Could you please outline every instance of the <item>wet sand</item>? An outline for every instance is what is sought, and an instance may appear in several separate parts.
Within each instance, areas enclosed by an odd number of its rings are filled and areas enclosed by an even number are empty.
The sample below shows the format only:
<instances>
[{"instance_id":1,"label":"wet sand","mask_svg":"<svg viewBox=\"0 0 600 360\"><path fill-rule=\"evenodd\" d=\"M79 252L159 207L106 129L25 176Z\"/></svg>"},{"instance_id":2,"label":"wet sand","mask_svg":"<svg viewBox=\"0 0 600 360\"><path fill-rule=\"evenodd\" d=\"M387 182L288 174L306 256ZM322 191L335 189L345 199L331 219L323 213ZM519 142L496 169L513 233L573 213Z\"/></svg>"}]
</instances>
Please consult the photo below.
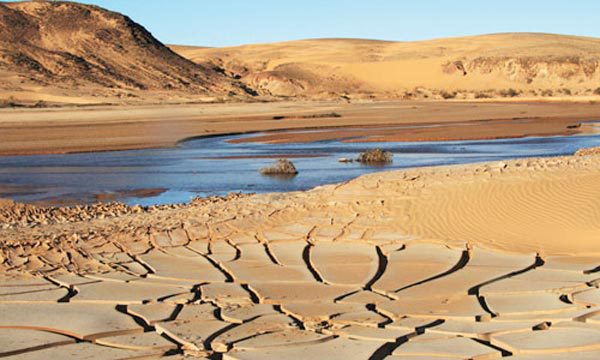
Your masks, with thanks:
<instances>
[{"instance_id":1,"label":"wet sand","mask_svg":"<svg viewBox=\"0 0 600 360\"><path fill-rule=\"evenodd\" d=\"M126 190L108 193L95 194L95 197L98 201L103 202L107 202L114 201L119 198L126 197L133 197L140 198L151 197L159 195L165 192L167 190L159 187L154 189L144 189Z\"/></svg>"},{"instance_id":2,"label":"wet sand","mask_svg":"<svg viewBox=\"0 0 600 360\"><path fill-rule=\"evenodd\" d=\"M236 160L241 159L279 159L284 158L288 159L301 158L313 158L326 156L329 154L271 154L267 155L245 155L233 156L211 157L203 157L200 159L207 159L211 160L222 159Z\"/></svg>"},{"instance_id":3,"label":"wet sand","mask_svg":"<svg viewBox=\"0 0 600 360\"><path fill-rule=\"evenodd\" d=\"M515 137L536 134L559 134L582 131L577 129L565 130L567 126L600 118L600 104L585 102L472 102L399 101L387 102L346 103L342 102L277 102L273 103L133 106L43 109L0 109L0 155L41 154L170 147L185 139L213 135L288 129L386 125L407 125L456 124L443 129L442 136L439 129L420 129L400 134L401 139L479 138L500 137ZM496 121L502 120L487 131L483 126L462 126L466 122ZM342 117L323 118L318 116L334 112ZM523 122L523 117L531 121ZM277 119L282 116L290 118Z\"/></svg>"},{"instance_id":4,"label":"wet sand","mask_svg":"<svg viewBox=\"0 0 600 360\"><path fill-rule=\"evenodd\" d=\"M202 358L245 359L312 359L316 357L354 359L406 358L533 359L591 359L600 357L598 270L600 260L600 156L589 155L413 169L366 175L345 183L320 187L310 191L197 200L191 204L140 209L111 204L77 210L39 209L7 204L0 211L5 224L0 231L0 339L12 339L2 350L4 355L24 355L47 358L63 356L121 358L179 358L184 354Z\"/></svg>"},{"instance_id":5,"label":"wet sand","mask_svg":"<svg viewBox=\"0 0 600 360\"><path fill-rule=\"evenodd\" d=\"M384 126L376 128L359 127L353 128L337 128L317 130L309 132L277 132L258 135L241 139L231 140L230 143L246 143L253 142L274 144L311 142L329 140L340 140L344 142L366 143L375 142L400 142L483 140L547 136L586 134L594 133L596 131L593 124L582 124L570 118L522 119L515 118L510 120L489 120L447 123L416 123L399 126Z\"/></svg>"}]
</instances>

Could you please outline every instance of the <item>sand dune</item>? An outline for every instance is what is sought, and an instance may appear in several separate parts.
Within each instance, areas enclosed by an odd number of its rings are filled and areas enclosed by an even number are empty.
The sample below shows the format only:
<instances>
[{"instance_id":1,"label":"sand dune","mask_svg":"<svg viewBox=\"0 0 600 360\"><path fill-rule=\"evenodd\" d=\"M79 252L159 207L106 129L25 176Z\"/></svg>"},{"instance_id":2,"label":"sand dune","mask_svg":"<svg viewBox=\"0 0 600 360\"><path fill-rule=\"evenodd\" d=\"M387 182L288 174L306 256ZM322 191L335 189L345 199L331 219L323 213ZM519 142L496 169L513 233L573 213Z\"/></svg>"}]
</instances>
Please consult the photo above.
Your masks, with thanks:
<instances>
[{"instance_id":1,"label":"sand dune","mask_svg":"<svg viewBox=\"0 0 600 360\"><path fill-rule=\"evenodd\" d=\"M600 76L598 61L600 54L600 40L595 38L527 33L513 33L413 42L398 42L352 39L321 39L250 45L226 48L195 48L187 46L170 46L176 52L199 63L210 63L220 67L226 72L239 77L247 84L261 93L280 96L319 98L348 97L353 98L451 98L526 97L578 96L594 95Z\"/></svg>"},{"instance_id":2,"label":"sand dune","mask_svg":"<svg viewBox=\"0 0 600 360\"><path fill-rule=\"evenodd\" d=\"M130 209L120 204L90 209L38 209L5 203L0 213L9 220L0 232L0 335L3 356L55 357L65 355L116 358L159 358L185 355L231 359L311 359L316 357L362 359L404 358L535 359L561 358L592 359L600 355L598 280L600 219L600 156L587 156L518 160L496 163L416 169L368 175L342 184L325 186L306 192L200 199L188 205Z\"/></svg>"},{"instance_id":3,"label":"sand dune","mask_svg":"<svg viewBox=\"0 0 600 360\"><path fill-rule=\"evenodd\" d=\"M508 163L501 162L479 169L492 180L486 182L477 180L465 183L448 181L429 187L427 192L419 196L419 200L410 205L410 215L420 221L407 224L407 231L421 236L447 240L460 239L475 244L480 244L509 251L524 250L543 252L565 251L575 253L593 252L598 250L592 240L600 232L600 188L597 184L598 174L583 168L568 178L563 178L560 171L552 170L559 165L557 161L530 163L526 161L515 161L509 167L522 167L516 170L508 169ZM499 180L490 173L508 172Z\"/></svg>"}]
</instances>

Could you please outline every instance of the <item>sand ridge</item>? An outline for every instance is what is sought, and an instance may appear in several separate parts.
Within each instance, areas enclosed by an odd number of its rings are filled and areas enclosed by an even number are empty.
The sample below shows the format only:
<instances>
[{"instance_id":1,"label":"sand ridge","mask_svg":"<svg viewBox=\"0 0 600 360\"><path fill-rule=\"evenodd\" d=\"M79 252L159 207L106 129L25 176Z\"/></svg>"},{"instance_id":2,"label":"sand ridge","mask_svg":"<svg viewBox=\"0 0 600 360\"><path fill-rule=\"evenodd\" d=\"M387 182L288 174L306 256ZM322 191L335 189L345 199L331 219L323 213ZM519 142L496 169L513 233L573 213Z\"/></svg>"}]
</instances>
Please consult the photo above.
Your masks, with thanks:
<instances>
[{"instance_id":1,"label":"sand ridge","mask_svg":"<svg viewBox=\"0 0 600 360\"><path fill-rule=\"evenodd\" d=\"M459 358L490 359L503 357L540 359L564 354L583 359L599 356L597 319L600 303L598 296L600 249L597 240L600 229L600 159L597 154L406 170L367 175L342 184L323 186L310 191L200 200L189 205L167 206L88 220L14 223L0 231L2 282L0 289L0 337L5 355L55 356L68 352L79 357L102 354L117 358L189 356L233 359L284 358L310 359L319 356L356 359L411 358Z\"/></svg>"},{"instance_id":2,"label":"sand ridge","mask_svg":"<svg viewBox=\"0 0 600 360\"><path fill-rule=\"evenodd\" d=\"M595 38L533 33L508 33L410 42L402 41L382 41L362 39L312 39L265 44L255 44L223 48L199 48L171 45L172 50L198 63L213 63L225 72L239 77L249 86L264 95L315 98L377 99L388 98L420 99L491 98L598 96L598 57L600 53L600 40Z\"/></svg>"}]
</instances>

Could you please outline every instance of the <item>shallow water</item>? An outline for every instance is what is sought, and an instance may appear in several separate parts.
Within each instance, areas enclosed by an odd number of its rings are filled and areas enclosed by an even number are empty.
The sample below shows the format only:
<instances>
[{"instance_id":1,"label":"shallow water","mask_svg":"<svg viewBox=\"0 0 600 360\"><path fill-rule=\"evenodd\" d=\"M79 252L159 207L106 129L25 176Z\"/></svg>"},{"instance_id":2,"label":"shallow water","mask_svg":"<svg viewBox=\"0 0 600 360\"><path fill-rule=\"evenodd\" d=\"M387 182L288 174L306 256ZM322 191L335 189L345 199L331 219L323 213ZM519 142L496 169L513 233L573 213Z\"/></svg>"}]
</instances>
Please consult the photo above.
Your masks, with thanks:
<instances>
[{"instance_id":1,"label":"shallow water","mask_svg":"<svg viewBox=\"0 0 600 360\"><path fill-rule=\"evenodd\" d=\"M2 185L15 186L20 190L0 193L0 197L7 197L24 202L45 201L49 203L58 203L63 199L85 202L93 201L96 193L115 193L115 198L126 203L146 205L185 202L196 196L223 195L232 192L277 192L309 189L319 185L341 182L367 173L411 167L466 163L526 157L568 155L583 147L600 146L600 135L541 137L496 140L386 143L343 143L337 140L297 144L267 144L253 143L231 144L227 140L254 135L216 137L192 140L181 144L178 148L55 155L0 157L0 190ZM325 155L317 157L292 159L300 173L290 180L259 175L258 170L273 163L274 159L263 158L251 159L213 159L219 157L264 156L273 154L302 155ZM394 152L394 164L383 167L364 166L357 163L338 163L338 159L343 157L354 158L360 152L376 146ZM132 197L127 192L137 189L165 189L157 196L142 198Z\"/></svg>"}]
</instances>

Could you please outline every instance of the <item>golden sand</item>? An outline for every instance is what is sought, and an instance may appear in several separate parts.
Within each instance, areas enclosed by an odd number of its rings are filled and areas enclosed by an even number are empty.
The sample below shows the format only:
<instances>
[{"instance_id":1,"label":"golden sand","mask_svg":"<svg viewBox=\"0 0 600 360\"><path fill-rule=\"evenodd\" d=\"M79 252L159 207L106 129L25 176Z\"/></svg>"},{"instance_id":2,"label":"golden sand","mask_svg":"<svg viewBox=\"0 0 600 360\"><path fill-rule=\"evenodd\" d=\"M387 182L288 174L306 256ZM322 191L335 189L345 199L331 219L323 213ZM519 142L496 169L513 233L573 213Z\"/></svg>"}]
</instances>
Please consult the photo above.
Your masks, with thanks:
<instances>
[{"instance_id":1,"label":"golden sand","mask_svg":"<svg viewBox=\"0 0 600 360\"><path fill-rule=\"evenodd\" d=\"M352 99L406 99L541 98L599 97L595 92L600 74L597 61L600 54L600 40L596 38L532 33L508 33L488 35L438 39L412 42L357 39L316 39L220 48L209 48L185 46L170 46L174 51L196 62L217 64L227 73L240 76L242 81L260 93L276 96L319 98L345 97Z\"/></svg>"}]
</instances>

